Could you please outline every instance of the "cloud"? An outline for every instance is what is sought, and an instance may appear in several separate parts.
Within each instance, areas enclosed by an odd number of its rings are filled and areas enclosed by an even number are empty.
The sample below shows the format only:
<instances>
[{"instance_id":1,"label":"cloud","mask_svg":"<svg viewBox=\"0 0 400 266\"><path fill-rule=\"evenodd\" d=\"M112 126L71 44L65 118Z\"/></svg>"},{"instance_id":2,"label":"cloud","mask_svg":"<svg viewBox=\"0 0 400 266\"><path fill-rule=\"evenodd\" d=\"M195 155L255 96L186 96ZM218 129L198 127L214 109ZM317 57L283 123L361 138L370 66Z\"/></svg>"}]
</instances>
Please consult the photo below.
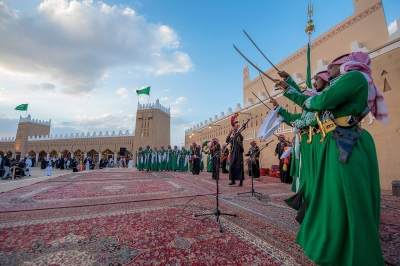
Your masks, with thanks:
<instances>
[{"instance_id":1,"label":"cloud","mask_svg":"<svg viewBox=\"0 0 400 266\"><path fill-rule=\"evenodd\" d=\"M127 98L128 96L128 90L125 88L120 88L116 90L116 94L121 95L123 99L124 98Z\"/></svg>"},{"instance_id":2,"label":"cloud","mask_svg":"<svg viewBox=\"0 0 400 266\"><path fill-rule=\"evenodd\" d=\"M178 97L173 103L172 101L172 105L178 105L182 103L186 100L186 98L181 96L182 97Z\"/></svg>"},{"instance_id":3,"label":"cloud","mask_svg":"<svg viewBox=\"0 0 400 266\"><path fill-rule=\"evenodd\" d=\"M92 131L101 131L105 132L106 130L110 132L112 131L121 130L125 133L125 130L134 130L135 125L135 121L136 115L132 114L121 115L107 114L101 114L103 115L96 116L78 115L74 120L70 121L66 121L56 124L55 127L60 128L72 128L83 132Z\"/></svg>"},{"instance_id":4,"label":"cloud","mask_svg":"<svg viewBox=\"0 0 400 266\"><path fill-rule=\"evenodd\" d=\"M7 97L7 93L5 89L4 88L0 88L0 102L4 101L8 101L11 100Z\"/></svg>"},{"instance_id":5,"label":"cloud","mask_svg":"<svg viewBox=\"0 0 400 266\"><path fill-rule=\"evenodd\" d=\"M398 28L398 26L396 20L392 22L391 22L388 27L388 29L389 35L390 35L395 32Z\"/></svg>"},{"instance_id":6,"label":"cloud","mask_svg":"<svg viewBox=\"0 0 400 266\"><path fill-rule=\"evenodd\" d=\"M90 94L96 87L99 80L107 78L111 70L120 68L148 74L161 75L172 73L180 73L189 71L193 68L193 64L188 54L178 50L180 42L178 34L170 27L166 25L149 23L144 17L138 14L132 9L119 6L110 6L104 3L90 0L77 1L59 0L45 0L37 8L34 14L29 16L13 10L5 2L0 2L0 34L2 40L0 44L0 69L4 69L4 73L31 75L54 80L61 84L60 88L61 92L69 94Z\"/></svg>"},{"instance_id":7,"label":"cloud","mask_svg":"<svg viewBox=\"0 0 400 266\"><path fill-rule=\"evenodd\" d=\"M0 117L0 139L4 137L15 137L17 132L19 119L9 118L11 117L6 117L2 116L4 117Z\"/></svg>"},{"instance_id":8,"label":"cloud","mask_svg":"<svg viewBox=\"0 0 400 266\"><path fill-rule=\"evenodd\" d=\"M50 83L44 82L45 83L37 84L27 84L26 87L26 91L29 91L34 90L32 91L43 90L48 91L53 90L57 87L56 86Z\"/></svg>"}]
</instances>

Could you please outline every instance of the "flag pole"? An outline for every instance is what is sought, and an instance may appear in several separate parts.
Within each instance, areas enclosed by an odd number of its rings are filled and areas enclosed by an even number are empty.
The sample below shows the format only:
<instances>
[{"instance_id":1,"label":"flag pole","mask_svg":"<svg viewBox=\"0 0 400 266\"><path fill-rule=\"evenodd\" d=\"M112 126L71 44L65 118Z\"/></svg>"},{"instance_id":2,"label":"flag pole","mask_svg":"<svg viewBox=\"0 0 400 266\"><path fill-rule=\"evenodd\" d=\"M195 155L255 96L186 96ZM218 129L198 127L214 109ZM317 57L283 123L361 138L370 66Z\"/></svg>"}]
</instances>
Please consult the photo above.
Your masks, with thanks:
<instances>
[{"instance_id":1,"label":"flag pole","mask_svg":"<svg viewBox=\"0 0 400 266\"><path fill-rule=\"evenodd\" d=\"M311 82L311 64L310 60L311 46L311 34L315 31L315 27L313 23L312 16L313 18L313 11L314 7L312 2L311 0L308 6L308 15L307 13L308 19L308 23L306 27L305 26L305 31L308 35L307 55L307 65L306 84L308 88L311 88L312 87Z\"/></svg>"},{"instance_id":2,"label":"flag pole","mask_svg":"<svg viewBox=\"0 0 400 266\"><path fill-rule=\"evenodd\" d=\"M28 103L27 106L25 119L27 116L27 112L29 105Z\"/></svg>"}]
</instances>

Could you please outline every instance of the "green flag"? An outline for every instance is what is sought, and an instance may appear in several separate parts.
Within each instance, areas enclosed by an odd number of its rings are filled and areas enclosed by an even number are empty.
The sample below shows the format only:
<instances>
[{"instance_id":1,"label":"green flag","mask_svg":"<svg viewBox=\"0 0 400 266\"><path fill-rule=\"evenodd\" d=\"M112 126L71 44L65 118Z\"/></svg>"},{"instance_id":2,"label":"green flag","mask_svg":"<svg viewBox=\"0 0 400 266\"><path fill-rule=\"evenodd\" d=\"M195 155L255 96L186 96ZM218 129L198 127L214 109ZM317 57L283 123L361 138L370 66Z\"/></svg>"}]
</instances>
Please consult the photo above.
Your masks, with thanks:
<instances>
[{"instance_id":1,"label":"green flag","mask_svg":"<svg viewBox=\"0 0 400 266\"><path fill-rule=\"evenodd\" d=\"M28 107L28 104L21 104L14 109L16 110L23 111L27 111Z\"/></svg>"},{"instance_id":2,"label":"green flag","mask_svg":"<svg viewBox=\"0 0 400 266\"><path fill-rule=\"evenodd\" d=\"M136 90L137 95L142 94L150 95L150 86L145 88L144 88L140 90Z\"/></svg>"},{"instance_id":3,"label":"green flag","mask_svg":"<svg viewBox=\"0 0 400 266\"><path fill-rule=\"evenodd\" d=\"M310 54L310 44L308 44L307 55L307 71L306 82L307 88L312 88L311 75L311 71Z\"/></svg>"}]
</instances>

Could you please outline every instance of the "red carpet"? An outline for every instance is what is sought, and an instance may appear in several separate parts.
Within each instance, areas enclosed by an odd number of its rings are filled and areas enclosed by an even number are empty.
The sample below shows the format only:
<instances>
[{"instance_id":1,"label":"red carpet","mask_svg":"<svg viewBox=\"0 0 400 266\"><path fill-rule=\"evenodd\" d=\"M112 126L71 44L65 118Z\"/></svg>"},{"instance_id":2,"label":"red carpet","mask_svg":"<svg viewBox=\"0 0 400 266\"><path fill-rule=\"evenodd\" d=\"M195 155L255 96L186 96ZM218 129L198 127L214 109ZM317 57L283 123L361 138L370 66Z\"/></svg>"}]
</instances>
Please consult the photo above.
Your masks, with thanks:
<instances>
[{"instance_id":1,"label":"red carpet","mask_svg":"<svg viewBox=\"0 0 400 266\"><path fill-rule=\"evenodd\" d=\"M285 205L282 200L292 195L290 185L282 184L275 178L263 177L255 182L255 190L263 194L260 201L247 195L238 197L238 193L251 190L250 178L246 180L243 188L228 186L227 175L221 175L220 211L237 214L238 218L222 216L223 234L219 233L217 224L213 216L194 218L192 214L213 212L215 208L215 196L210 195L215 189L215 182L211 180L209 173L202 173L198 176L175 173L146 173L120 169L106 169L109 171L93 171L86 174L74 173L19 189L0 194L0 265L184 265L313 265L295 242L298 226L294 219L296 212ZM400 200L383 191L381 211L381 237L385 260L392 265L400 265Z\"/></svg>"}]
</instances>

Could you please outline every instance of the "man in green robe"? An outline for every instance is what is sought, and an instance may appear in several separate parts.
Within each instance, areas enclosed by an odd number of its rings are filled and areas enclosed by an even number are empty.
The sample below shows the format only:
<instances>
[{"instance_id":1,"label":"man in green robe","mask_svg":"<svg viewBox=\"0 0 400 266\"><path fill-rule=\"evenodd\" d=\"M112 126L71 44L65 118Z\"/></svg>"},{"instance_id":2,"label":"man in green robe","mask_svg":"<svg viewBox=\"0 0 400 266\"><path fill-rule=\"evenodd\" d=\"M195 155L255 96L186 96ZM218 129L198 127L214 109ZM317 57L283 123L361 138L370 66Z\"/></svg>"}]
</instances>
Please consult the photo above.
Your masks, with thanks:
<instances>
[{"instance_id":1,"label":"man in green robe","mask_svg":"<svg viewBox=\"0 0 400 266\"><path fill-rule=\"evenodd\" d=\"M170 168L171 171L175 171L179 169L178 166L178 158L179 150L176 145L175 145L173 149L170 150L169 162Z\"/></svg>"},{"instance_id":2,"label":"man in green robe","mask_svg":"<svg viewBox=\"0 0 400 266\"><path fill-rule=\"evenodd\" d=\"M167 169L167 151L165 150L163 145L161 145L161 147L159 151L158 150L159 164L159 171L166 171Z\"/></svg>"},{"instance_id":3,"label":"man in green robe","mask_svg":"<svg viewBox=\"0 0 400 266\"><path fill-rule=\"evenodd\" d=\"M153 152L149 145L148 144L146 148L143 152L144 166L144 170L145 168L147 172L151 171L151 164L152 154Z\"/></svg>"},{"instance_id":4,"label":"man in green robe","mask_svg":"<svg viewBox=\"0 0 400 266\"><path fill-rule=\"evenodd\" d=\"M172 152L171 145L168 145L168 149L166 150L167 154L166 170L169 171L173 170L172 169L172 164L171 160Z\"/></svg>"},{"instance_id":5,"label":"man in green robe","mask_svg":"<svg viewBox=\"0 0 400 266\"><path fill-rule=\"evenodd\" d=\"M188 170L189 152L190 151L186 151L185 147L182 147L181 151L179 153L179 171L182 172L187 172Z\"/></svg>"},{"instance_id":6,"label":"man in green robe","mask_svg":"<svg viewBox=\"0 0 400 266\"><path fill-rule=\"evenodd\" d=\"M152 171L159 171L159 158L158 154L159 154L157 147L154 147L154 149L152 153L151 168Z\"/></svg>"},{"instance_id":7,"label":"man in green robe","mask_svg":"<svg viewBox=\"0 0 400 266\"><path fill-rule=\"evenodd\" d=\"M206 155L207 161L207 172L212 172L212 164L210 162L211 157L210 152L210 150L209 149L205 150L203 148L203 153L207 154Z\"/></svg>"},{"instance_id":8,"label":"man in green robe","mask_svg":"<svg viewBox=\"0 0 400 266\"><path fill-rule=\"evenodd\" d=\"M143 171L144 167L144 163L143 159L144 159L142 147L139 147L139 149L136 153L136 164L137 168L139 171Z\"/></svg>"},{"instance_id":9,"label":"man in green robe","mask_svg":"<svg viewBox=\"0 0 400 266\"><path fill-rule=\"evenodd\" d=\"M384 265L379 235L380 207L380 188L378 164L375 146L373 139L369 132L360 128L360 121L369 109L376 119L385 124L388 122L387 105L382 95L374 84L371 76L370 59L367 53L355 52L335 59L328 67L331 86L323 91L320 95L310 97L300 93L286 82L279 82L280 86L285 89L284 96L290 99L306 109L315 112L320 122L316 120L327 135L321 137L321 143L318 153L312 159L315 166L315 175L307 179L307 194L308 199L306 212L297 236L296 241L303 249L306 255L319 265ZM353 139L357 139L351 149L343 148L339 154L338 146L345 142L350 143ZM355 138L349 139L344 139L350 135ZM342 151L347 151L348 156Z\"/></svg>"},{"instance_id":10,"label":"man in green robe","mask_svg":"<svg viewBox=\"0 0 400 266\"><path fill-rule=\"evenodd\" d=\"M192 173L193 169L193 162L194 154L193 145L191 145L189 150L185 152L187 152L189 156L189 162L188 160L189 165L189 169Z\"/></svg>"},{"instance_id":11,"label":"man in green robe","mask_svg":"<svg viewBox=\"0 0 400 266\"><path fill-rule=\"evenodd\" d=\"M309 136L309 127L311 126L314 128L317 124L314 114L314 112L310 112L304 109L301 114L293 114L286 111L283 107L279 106L275 99L271 100L275 108L279 108L278 114L283 117L286 124L294 127L293 133L297 135L293 147L293 152L291 162L290 174L294 179L292 185L292 191L298 192L303 188L307 177L312 175L311 171L313 167L311 158L319 148L318 142L321 138L316 134L311 136L311 143ZM314 76L314 81L313 86L315 90L307 89L301 92L305 95L312 96L317 95L329 86L328 74L327 71L321 71ZM287 83L300 92L301 90L288 73L282 71L278 73L282 79L283 77Z\"/></svg>"}]
</instances>

